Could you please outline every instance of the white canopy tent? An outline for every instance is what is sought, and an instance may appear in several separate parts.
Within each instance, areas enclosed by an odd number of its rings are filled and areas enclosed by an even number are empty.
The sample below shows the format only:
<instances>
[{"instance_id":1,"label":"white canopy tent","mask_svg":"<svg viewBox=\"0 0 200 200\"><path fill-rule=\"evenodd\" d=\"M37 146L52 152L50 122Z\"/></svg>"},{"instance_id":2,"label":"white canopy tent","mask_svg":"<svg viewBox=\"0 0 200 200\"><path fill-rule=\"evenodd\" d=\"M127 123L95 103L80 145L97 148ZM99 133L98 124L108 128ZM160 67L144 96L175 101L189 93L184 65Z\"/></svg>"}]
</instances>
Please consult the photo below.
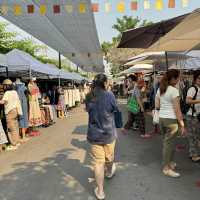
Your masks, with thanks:
<instances>
[{"instance_id":1,"label":"white canopy tent","mask_svg":"<svg viewBox=\"0 0 200 200\"><path fill-rule=\"evenodd\" d=\"M120 76L124 74L129 74L139 72L148 73L152 71L153 69L153 65L147 64L137 64L133 66L128 69L123 71L118 74L118 76Z\"/></svg>"},{"instance_id":2,"label":"white canopy tent","mask_svg":"<svg viewBox=\"0 0 200 200\"><path fill-rule=\"evenodd\" d=\"M6 55L2 54L0 54L0 67L6 67L7 66L7 62Z\"/></svg>"},{"instance_id":3,"label":"white canopy tent","mask_svg":"<svg viewBox=\"0 0 200 200\"><path fill-rule=\"evenodd\" d=\"M96 27L93 13L91 9L91 0L85 0L82 2L86 6L86 10L84 13L80 13L78 8L80 2L75 0L62 0L62 3L59 2L60 6L60 13L56 15L53 11L53 6L57 2L53 1L49 1L45 4L47 7L47 11L45 15L41 15L39 12L40 2L33 0L10 0L5 3L11 8L15 5L21 5L23 13L19 16L15 16L13 10L9 9L7 14L3 17L18 26L24 30L49 46L56 50L69 59L84 70L87 71L104 72L103 60L103 56L101 50L100 44L98 38ZM34 5L35 11L33 14L27 14L27 5ZM72 9L72 12L68 12L65 5L71 5Z\"/></svg>"},{"instance_id":4,"label":"white canopy tent","mask_svg":"<svg viewBox=\"0 0 200 200\"><path fill-rule=\"evenodd\" d=\"M139 55L129 58L127 64L126 62L125 66L131 66L135 64L140 64L140 63L144 64L144 63L148 64L161 63L165 63L166 61L166 52L164 51L160 51L162 52L149 52L143 53ZM189 58L191 58L192 57L188 55L180 52L167 52L167 56L168 62L173 61L181 60L185 60Z\"/></svg>"}]
</instances>

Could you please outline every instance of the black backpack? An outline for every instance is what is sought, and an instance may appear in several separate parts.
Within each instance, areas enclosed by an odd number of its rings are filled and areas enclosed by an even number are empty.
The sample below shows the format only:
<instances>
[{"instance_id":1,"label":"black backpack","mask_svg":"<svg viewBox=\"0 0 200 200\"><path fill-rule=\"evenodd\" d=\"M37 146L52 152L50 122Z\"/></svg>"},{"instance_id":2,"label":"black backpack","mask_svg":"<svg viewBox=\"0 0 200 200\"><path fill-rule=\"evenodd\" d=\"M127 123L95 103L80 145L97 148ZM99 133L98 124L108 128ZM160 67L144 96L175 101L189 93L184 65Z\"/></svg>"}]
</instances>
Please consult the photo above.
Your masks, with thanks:
<instances>
[{"instance_id":1,"label":"black backpack","mask_svg":"<svg viewBox=\"0 0 200 200\"><path fill-rule=\"evenodd\" d=\"M198 92L198 88L194 85L190 86L192 87L187 87L183 88L181 97L180 104L181 110L184 115L187 114L191 107L192 109L192 114L193 112L192 116L194 114L195 110L195 106L193 105L187 104L186 101L188 90L191 88L195 88L195 94L193 98L191 99L195 100L197 96Z\"/></svg>"}]
</instances>

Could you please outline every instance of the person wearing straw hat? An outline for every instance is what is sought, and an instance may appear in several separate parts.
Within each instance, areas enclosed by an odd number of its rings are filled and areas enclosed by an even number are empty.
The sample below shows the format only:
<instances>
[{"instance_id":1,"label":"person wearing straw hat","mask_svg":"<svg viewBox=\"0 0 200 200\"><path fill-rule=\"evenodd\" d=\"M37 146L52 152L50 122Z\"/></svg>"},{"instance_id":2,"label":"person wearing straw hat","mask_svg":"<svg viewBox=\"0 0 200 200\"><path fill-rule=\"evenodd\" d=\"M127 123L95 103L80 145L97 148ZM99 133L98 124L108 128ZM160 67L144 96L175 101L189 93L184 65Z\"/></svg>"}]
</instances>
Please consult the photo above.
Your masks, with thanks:
<instances>
[{"instance_id":1,"label":"person wearing straw hat","mask_svg":"<svg viewBox=\"0 0 200 200\"><path fill-rule=\"evenodd\" d=\"M5 110L6 119L8 131L8 135L11 145L7 147L7 150L16 150L20 144L19 141L19 135L18 120L18 116L21 115L22 115L22 110L20 101L17 93L14 89L12 81L9 79L5 79L3 82L3 84L5 92L1 101L0 100L0 104L4 104Z\"/></svg>"}]
</instances>

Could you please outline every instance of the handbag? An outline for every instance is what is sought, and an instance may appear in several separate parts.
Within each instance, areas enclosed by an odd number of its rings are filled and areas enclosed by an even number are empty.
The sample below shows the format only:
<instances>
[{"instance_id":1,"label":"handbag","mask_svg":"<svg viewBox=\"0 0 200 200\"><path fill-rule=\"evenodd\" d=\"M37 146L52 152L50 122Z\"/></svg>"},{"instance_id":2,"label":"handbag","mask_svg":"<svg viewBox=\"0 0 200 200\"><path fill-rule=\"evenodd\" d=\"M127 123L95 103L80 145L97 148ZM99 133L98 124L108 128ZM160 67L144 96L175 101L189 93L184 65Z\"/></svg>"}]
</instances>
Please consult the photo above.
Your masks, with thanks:
<instances>
[{"instance_id":1,"label":"handbag","mask_svg":"<svg viewBox=\"0 0 200 200\"><path fill-rule=\"evenodd\" d=\"M114 117L116 128L122 128L123 127L123 123L122 114L120 111L115 111L114 113Z\"/></svg>"},{"instance_id":2,"label":"handbag","mask_svg":"<svg viewBox=\"0 0 200 200\"><path fill-rule=\"evenodd\" d=\"M130 97L128 100L128 104L127 105L128 111L133 112L131 113L137 114L138 113L140 109L139 110L139 106L135 97Z\"/></svg>"},{"instance_id":3,"label":"handbag","mask_svg":"<svg viewBox=\"0 0 200 200\"><path fill-rule=\"evenodd\" d=\"M153 123L154 125L159 124L159 112L160 111L156 110L151 111L153 112Z\"/></svg>"}]
</instances>

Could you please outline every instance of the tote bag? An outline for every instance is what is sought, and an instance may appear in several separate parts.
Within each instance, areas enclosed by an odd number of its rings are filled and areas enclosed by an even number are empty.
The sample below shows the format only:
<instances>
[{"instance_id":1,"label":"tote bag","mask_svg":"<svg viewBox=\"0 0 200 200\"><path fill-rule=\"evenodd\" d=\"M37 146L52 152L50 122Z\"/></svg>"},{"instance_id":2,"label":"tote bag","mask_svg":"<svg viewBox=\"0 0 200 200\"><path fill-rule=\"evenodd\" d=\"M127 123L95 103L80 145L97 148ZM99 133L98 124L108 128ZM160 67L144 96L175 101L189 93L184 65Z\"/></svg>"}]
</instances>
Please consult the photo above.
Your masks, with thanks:
<instances>
[{"instance_id":1,"label":"tote bag","mask_svg":"<svg viewBox=\"0 0 200 200\"><path fill-rule=\"evenodd\" d=\"M114 116L116 128L122 128L123 127L123 123L122 114L120 111L116 111L115 113L114 111Z\"/></svg>"},{"instance_id":2,"label":"tote bag","mask_svg":"<svg viewBox=\"0 0 200 200\"><path fill-rule=\"evenodd\" d=\"M128 104L127 105L128 111L133 112L131 113L137 114L139 111L139 106L135 97L130 97L128 100Z\"/></svg>"}]
</instances>

